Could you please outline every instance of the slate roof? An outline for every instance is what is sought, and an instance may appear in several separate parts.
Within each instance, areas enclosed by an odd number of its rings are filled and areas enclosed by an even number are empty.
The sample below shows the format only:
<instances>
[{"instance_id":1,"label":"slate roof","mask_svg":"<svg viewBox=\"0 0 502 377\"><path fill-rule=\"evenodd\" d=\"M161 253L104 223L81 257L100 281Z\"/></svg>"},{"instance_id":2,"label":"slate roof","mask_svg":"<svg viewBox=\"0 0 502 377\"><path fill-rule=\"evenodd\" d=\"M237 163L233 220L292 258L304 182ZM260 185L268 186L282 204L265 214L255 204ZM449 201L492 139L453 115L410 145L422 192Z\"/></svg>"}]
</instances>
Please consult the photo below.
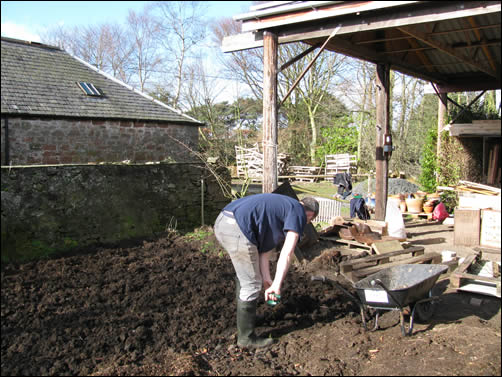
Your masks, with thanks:
<instances>
[{"instance_id":1,"label":"slate roof","mask_svg":"<svg viewBox=\"0 0 502 377\"><path fill-rule=\"evenodd\" d=\"M133 89L62 50L58 48L42 44L1 37L1 114L65 117L134 120L153 121L167 121L173 123L184 123L196 126L202 126L200 122L173 109ZM90 82L103 93L102 97L87 96L78 86L77 82Z\"/></svg>"}]
</instances>

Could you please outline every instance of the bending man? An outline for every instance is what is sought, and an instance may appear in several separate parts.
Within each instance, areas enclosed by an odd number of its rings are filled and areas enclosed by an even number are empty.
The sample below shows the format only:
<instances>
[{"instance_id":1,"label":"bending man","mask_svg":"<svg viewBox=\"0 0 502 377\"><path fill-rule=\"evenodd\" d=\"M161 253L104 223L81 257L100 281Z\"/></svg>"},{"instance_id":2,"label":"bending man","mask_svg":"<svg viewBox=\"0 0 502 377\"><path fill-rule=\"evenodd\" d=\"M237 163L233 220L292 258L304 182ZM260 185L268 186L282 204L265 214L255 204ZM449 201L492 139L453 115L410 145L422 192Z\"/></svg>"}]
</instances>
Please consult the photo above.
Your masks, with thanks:
<instances>
[{"instance_id":1,"label":"bending man","mask_svg":"<svg viewBox=\"0 0 502 377\"><path fill-rule=\"evenodd\" d=\"M255 327L257 302L261 289L265 287L265 301L274 299L274 295L280 295L281 287L289 267L293 253L306 224L312 221L319 212L319 204L314 198L308 197L298 201L285 195L269 193L248 196L234 201L226 206L217 218L214 228L216 238L229 254L237 275L236 284L237 314L238 345L242 347L266 347L274 341L269 338L261 338L256 336L254 331ZM277 264L275 276L273 281L270 274L269 261L271 252L282 243L283 244Z\"/></svg>"}]
</instances>

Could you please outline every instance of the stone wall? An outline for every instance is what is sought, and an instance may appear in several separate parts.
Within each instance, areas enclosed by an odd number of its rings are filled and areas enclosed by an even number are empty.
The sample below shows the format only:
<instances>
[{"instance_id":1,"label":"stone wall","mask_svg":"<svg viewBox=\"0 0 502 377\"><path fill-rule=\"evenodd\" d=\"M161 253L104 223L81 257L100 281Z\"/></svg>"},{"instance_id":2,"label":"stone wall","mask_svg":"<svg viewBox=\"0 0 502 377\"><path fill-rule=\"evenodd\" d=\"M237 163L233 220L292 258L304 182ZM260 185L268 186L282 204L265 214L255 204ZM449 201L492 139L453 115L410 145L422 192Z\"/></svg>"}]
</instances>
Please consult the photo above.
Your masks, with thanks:
<instances>
[{"instance_id":1,"label":"stone wall","mask_svg":"<svg viewBox=\"0 0 502 377\"><path fill-rule=\"evenodd\" d=\"M8 117L8 138L5 137L6 129L6 119L2 116L1 125L1 165L65 164L131 161L137 163L152 161L187 162L196 161L190 149L197 149L198 139L198 127L190 124L172 124L152 122L133 121L64 119L13 117ZM6 148L8 148L9 161L6 161Z\"/></svg>"},{"instance_id":2,"label":"stone wall","mask_svg":"<svg viewBox=\"0 0 502 377\"><path fill-rule=\"evenodd\" d=\"M205 225L212 225L219 212L230 200L224 197L214 177L203 164L177 163L175 164L131 165L120 164L35 167L1 167L1 261L22 261L100 244L113 244L120 241L158 236L169 229L190 230L202 225L201 208L203 198ZM230 182L230 177L226 169L220 175Z\"/></svg>"}]
</instances>

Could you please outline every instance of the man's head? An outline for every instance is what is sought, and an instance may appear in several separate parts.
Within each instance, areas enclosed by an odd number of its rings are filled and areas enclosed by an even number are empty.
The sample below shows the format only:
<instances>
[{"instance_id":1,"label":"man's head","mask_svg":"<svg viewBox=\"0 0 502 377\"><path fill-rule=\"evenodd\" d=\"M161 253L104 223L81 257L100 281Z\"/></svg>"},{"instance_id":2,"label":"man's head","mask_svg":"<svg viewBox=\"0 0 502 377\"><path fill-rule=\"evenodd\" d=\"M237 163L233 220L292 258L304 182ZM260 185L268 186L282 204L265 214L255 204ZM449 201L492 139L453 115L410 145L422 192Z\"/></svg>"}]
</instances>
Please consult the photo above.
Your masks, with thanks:
<instances>
[{"instance_id":1,"label":"man's head","mask_svg":"<svg viewBox=\"0 0 502 377\"><path fill-rule=\"evenodd\" d=\"M311 197L306 197L300 200L300 201L303 205L306 212L307 218L307 222L309 223L315 219L319 212L319 204L317 200Z\"/></svg>"}]
</instances>

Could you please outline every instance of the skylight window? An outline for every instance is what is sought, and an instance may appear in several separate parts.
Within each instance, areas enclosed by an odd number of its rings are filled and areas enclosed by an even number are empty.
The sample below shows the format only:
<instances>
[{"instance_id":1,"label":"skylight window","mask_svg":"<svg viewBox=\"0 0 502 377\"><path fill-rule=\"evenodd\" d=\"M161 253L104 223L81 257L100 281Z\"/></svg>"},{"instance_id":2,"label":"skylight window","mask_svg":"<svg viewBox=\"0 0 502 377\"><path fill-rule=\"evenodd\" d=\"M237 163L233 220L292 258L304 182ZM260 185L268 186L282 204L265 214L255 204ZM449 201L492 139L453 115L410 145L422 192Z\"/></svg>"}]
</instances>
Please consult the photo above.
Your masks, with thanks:
<instances>
[{"instance_id":1,"label":"skylight window","mask_svg":"<svg viewBox=\"0 0 502 377\"><path fill-rule=\"evenodd\" d=\"M90 96L102 96L102 94L92 83L82 82L78 82L78 85L82 90L85 93Z\"/></svg>"}]
</instances>

